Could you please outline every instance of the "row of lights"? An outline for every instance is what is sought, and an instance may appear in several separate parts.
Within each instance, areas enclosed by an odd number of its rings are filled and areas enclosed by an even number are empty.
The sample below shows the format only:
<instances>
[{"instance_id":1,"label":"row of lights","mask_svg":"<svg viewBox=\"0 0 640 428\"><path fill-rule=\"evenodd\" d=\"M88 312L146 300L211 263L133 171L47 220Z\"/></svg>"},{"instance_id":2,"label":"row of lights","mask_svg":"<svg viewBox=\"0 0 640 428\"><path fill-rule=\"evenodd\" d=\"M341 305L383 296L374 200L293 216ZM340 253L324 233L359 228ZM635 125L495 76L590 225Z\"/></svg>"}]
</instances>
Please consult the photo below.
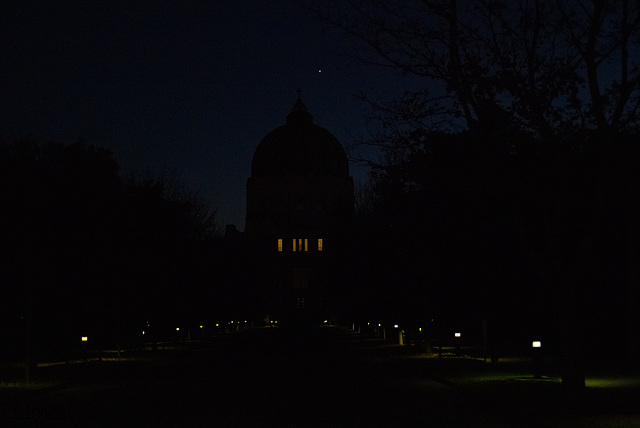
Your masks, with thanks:
<instances>
[{"instance_id":1,"label":"row of lights","mask_svg":"<svg viewBox=\"0 0 640 428\"><path fill-rule=\"evenodd\" d=\"M226 325L231 325L235 323L236 325L240 325L241 323L239 320L236 324L236 322L232 320ZM215 326L216 327L220 327L220 323L216 323ZM175 331L180 331L180 327L176 327ZM199 325L199 328L202 329L204 328L204 325ZM246 325L248 321L246 320L245 319L243 323ZM143 333L144 335L144 330ZM147 325L149 325L148 323Z\"/></svg>"},{"instance_id":2,"label":"row of lights","mask_svg":"<svg viewBox=\"0 0 640 428\"><path fill-rule=\"evenodd\" d=\"M232 320L232 321L228 322L227 325L231 325L235 323L235 324L240 325L241 323L239 320L236 324L236 322ZM86 342L88 341L88 337L86 336L82 336L81 339L82 342ZM272 320L270 324L277 324L277 321ZM146 329L141 332L142 336L146 334ZM220 323L216 323L214 327L220 327ZM180 327L176 327L174 331L180 331ZM199 325L199 328L202 329L204 328L204 325ZM244 324L246 325L248 321L244 319ZM146 326L150 326L150 324L147 320Z\"/></svg>"},{"instance_id":3,"label":"row of lights","mask_svg":"<svg viewBox=\"0 0 640 428\"><path fill-rule=\"evenodd\" d=\"M542 348L541 341L533 341L532 343L532 347L535 348ZM455 338L460 338L462 337L462 333L460 332L455 332L454 335ZM394 328L398 329L399 328L399 324L394 324ZM421 333L422 329L420 326L418 329L419 333L420 331ZM382 326L379 322L377 325L378 327L382 327ZM369 326L372 324L368 322L367 325Z\"/></svg>"}]
</instances>

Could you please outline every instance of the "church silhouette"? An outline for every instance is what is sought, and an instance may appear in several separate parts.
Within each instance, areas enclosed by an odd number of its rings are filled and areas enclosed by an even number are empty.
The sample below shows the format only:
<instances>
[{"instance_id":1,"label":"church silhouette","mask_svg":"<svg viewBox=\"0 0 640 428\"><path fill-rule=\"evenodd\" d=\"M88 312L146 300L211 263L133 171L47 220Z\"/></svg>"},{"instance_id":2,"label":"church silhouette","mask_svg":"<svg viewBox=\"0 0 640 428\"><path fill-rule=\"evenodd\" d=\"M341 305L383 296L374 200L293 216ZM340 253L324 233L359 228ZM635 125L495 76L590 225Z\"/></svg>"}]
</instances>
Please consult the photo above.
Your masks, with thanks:
<instances>
[{"instance_id":1,"label":"church silhouette","mask_svg":"<svg viewBox=\"0 0 640 428\"><path fill-rule=\"evenodd\" d=\"M251 255L251 268L256 270L252 276L252 290L258 297L257 304L266 322L277 320L300 322L319 322L338 318L344 304L342 290L348 286L344 272L351 225L354 209L354 187L345 151L335 136L327 130L313 123L313 118L300 97L300 93L284 124L276 128L265 136L255 150L246 189L246 221L243 241Z\"/></svg>"}]
</instances>

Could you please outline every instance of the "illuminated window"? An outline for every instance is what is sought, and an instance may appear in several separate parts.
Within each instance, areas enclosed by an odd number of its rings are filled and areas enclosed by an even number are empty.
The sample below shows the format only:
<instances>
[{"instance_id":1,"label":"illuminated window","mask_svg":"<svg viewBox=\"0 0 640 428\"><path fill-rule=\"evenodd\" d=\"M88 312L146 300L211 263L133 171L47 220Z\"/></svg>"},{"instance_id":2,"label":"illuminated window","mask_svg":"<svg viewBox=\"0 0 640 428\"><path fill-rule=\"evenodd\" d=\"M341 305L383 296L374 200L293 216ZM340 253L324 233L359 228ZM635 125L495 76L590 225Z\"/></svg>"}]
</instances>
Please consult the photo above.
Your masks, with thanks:
<instances>
[{"instance_id":1,"label":"illuminated window","mask_svg":"<svg viewBox=\"0 0 640 428\"><path fill-rule=\"evenodd\" d=\"M319 239L318 240L318 251L323 251L323 239L321 238Z\"/></svg>"},{"instance_id":2,"label":"illuminated window","mask_svg":"<svg viewBox=\"0 0 640 428\"><path fill-rule=\"evenodd\" d=\"M293 241L293 250L294 252L298 251L300 252L304 251L308 251L308 239L306 238L294 238Z\"/></svg>"},{"instance_id":3,"label":"illuminated window","mask_svg":"<svg viewBox=\"0 0 640 428\"><path fill-rule=\"evenodd\" d=\"M277 242L277 247L279 252L282 252L283 250L283 241L282 239L278 239Z\"/></svg>"}]
</instances>

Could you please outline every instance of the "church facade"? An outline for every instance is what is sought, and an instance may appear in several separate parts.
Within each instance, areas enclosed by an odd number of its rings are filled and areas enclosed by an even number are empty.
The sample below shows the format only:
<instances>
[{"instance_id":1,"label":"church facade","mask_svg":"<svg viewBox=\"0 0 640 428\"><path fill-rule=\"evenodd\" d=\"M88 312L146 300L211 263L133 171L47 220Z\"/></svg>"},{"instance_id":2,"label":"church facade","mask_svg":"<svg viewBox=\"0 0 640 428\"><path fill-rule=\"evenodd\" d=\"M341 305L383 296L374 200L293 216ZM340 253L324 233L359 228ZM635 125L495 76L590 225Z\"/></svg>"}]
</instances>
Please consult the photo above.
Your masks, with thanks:
<instances>
[{"instance_id":1,"label":"church facade","mask_svg":"<svg viewBox=\"0 0 640 428\"><path fill-rule=\"evenodd\" d=\"M343 272L354 206L354 184L349 172L347 156L340 142L327 130L313 123L313 118L299 96L284 124L269 132L258 145L253 157L250 176L247 181L245 239L254 248L255 262L261 273L254 276L266 319L320 320L335 317L339 313L345 282Z\"/></svg>"}]
</instances>

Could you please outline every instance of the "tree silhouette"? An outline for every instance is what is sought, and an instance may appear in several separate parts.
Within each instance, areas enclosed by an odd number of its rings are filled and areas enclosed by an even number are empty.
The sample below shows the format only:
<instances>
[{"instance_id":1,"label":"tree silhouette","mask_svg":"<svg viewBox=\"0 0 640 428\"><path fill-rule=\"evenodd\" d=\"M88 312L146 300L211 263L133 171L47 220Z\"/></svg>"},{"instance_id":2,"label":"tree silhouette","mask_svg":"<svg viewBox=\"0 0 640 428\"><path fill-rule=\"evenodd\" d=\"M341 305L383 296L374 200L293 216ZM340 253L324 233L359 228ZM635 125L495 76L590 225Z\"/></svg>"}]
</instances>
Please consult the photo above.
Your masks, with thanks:
<instances>
[{"instance_id":1,"label":"tree silhouette","mask_svg":"<svg viewBox=\"0 0 640 428\"><path fill-rule=\"evenodd\" d=\"M162 314L168 318L183 317L195 304L197 291L211 284L212 265L216 263L214 253L204 243L214 238L217 230L214 213L202 198L163 176L149 180L121 179L117 162L110 151L82 143L67 145L56 143L43 144L26 140L0 145L0 161L2 169L0 180L0 228L3 259L2 273L3 289L2 303L8 343L29 348L29 357L32 362L47 351L49 358L63 358L87 332L93 332L93 343L115 346L116 342L131 341L139 331L135 326Z\"/></svg>"},{"instance_id":2,"label":"tree silhouette","mask_svg":"<svg viewBox=\"0 0 640 428\"><path fill-rule=\"evenodd\" d=\"M589 267L598 256L612 211L610 204L623 193L626 197L628 234L637 240L637 198L631 190L637 179L632 162L637 159L631 143L639 128L640 74L639 62L640 8L635 2L577 1L536 2L506 1L409 0L397 2L357 1L306 3L323 17L368 48L357 55L366 62L389 67L424 78L424 87L384 103L367 94L362 97L377 109L381 126L370 142L387 149L395 165L411 166L417 155L431 155L429 144L434 132L454 133L465 131L469 140L481 148L467 153L494 153L501 148L520 159L530 156L536 172L519 191L529 191L530 201L517 213L516 233L538 275L541 288L554 291L563 362L563 384L570 392L584 388L584 323L596 308L587 307L583 284L589 284ZM638 275L632 273L628 281L629 308L638 308ZM638 316L629 315L630 337L638 337ZM637 265L637 246L631 245L628 252L629 266ZM634 338L629 348L636 357L639 343ZM414 162L419 169L427 163Z\"/></svg>"}]
</instances>

